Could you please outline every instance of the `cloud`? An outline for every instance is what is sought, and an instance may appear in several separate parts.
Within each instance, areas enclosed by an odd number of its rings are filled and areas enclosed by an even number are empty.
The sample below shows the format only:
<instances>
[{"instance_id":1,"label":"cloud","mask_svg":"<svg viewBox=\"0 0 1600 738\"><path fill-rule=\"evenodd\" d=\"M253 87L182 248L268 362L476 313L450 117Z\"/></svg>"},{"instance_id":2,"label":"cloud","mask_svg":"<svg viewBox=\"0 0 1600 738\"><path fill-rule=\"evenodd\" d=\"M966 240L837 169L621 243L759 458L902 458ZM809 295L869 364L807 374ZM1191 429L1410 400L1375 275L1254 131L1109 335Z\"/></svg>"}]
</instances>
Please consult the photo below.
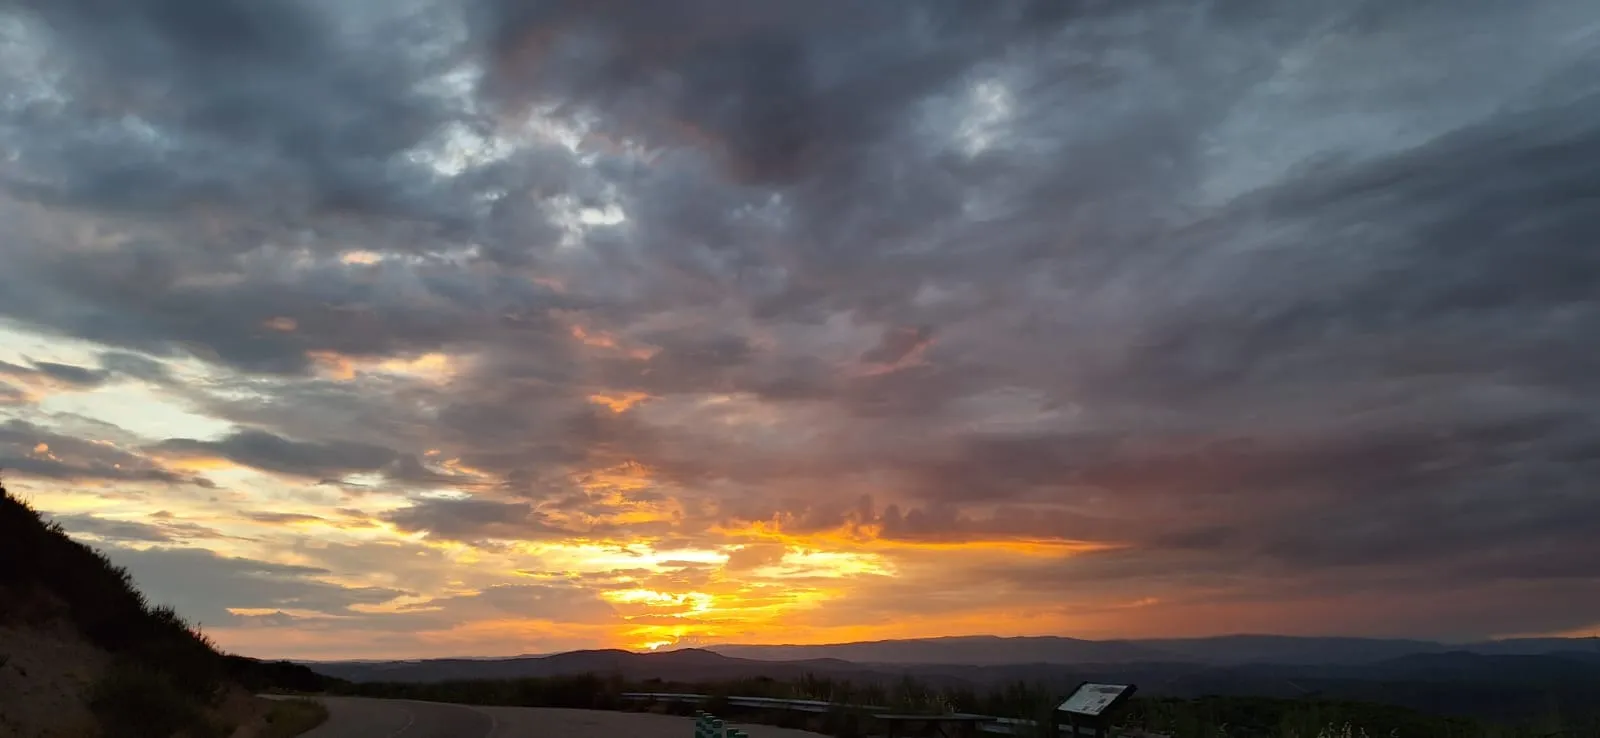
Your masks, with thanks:
<instances>
[{"instance_id":1,"label":"cloud","mask_svg":"<svg viewBox=\"0 0 1600 738\"><path fill-rule=\"evenodd\" d=\"M695 0L645 8L626 3L557 2L534 6L497 0L486 3L483 23L494 55L494 88L555 95L568 102L603 107L607 123L625 122L625 133L711 147L733 177L749 183L787 183L822 168L841 166L903 124L919 99L937 93L977 63L999 54L1006 46L1042 36L1075 13L1041 2L1011 2L977 6L939 1L914 8L863 9L834 2L733 9ZM845 73L839 67L852 62L864 65ZM853 18L847 25L837 21L847 9Z\"/></svg>"},{"instance_id":2,"label":"cloud","mask_svg":"<svg viewBox=\"0 0 1600 738\"><path fill-rule=\"evenodd\" d=\"M106 520L89 515L57 515L52 517L53 521L59 523L70 532L79 533L87 533L106 540L157 542L168 542L172 540L170 534L160 526L132 521Z\"/></svg>"},{"instance_id":3,"label":"cloud","mask_svg":"<svg viewBox=\"0 0 1600 738\"><path fill-rule=\"evenodd\" d=\"M512 617L563 623L594 623L617 620L616 611L592 592L581 588L538 585L497 585L474 594L432 600L403 610L400 619L412 620L404 614L408 611L431 614L441 624L484 619Z\"/></svg>"},{"instance_id":4,"label":"cloud","mask_svg":"<svg viewBox=\"0 0 1600 738\"><path fill-rule=\"evenodd\" d=\"M570 533L547 523L545 518L528 503L515 503L470 499L429 499L416 501L410 506L385 514L383 518L403 531L425 533L432 538L461 541L475 541L487 539L530 540L557 538Z\"/></svg>"},{"instance_id":5,"label":"cloud","mask_svg":"<svg viewBox=\"0 0 1600 738\"><path fill-rule=\"evenodd\" d=\"M213 483L204 477L180 473L167 468L149 458L107 442L99 442L59 434L25 421L13 419L0 424L0 468L19 475L61 480L103 480L173 484L191 484L203 487L215 487Z\"/></svg>"},{"instance_id":6,"label":"cloud","mask_svg":"<svg viewBox=\"0 0 1600 738\"><path fill-rule=\"evenodd\" d=\"M262 470L320 479L339 478L352 473L375 471L397 461L399 455L391 450L362 444L336 441L324 443L294 441L263 431L243 429L218 441L202 441L191 439L167 439L153 448L156 452L178 455L212 455Z\"/></svg>"},{"instance_id":7,"label":"cloud","mask_svg":"<svg viewBox=\"0 0 1600 738\"><path fill-rule=\"evenodd\" d=\"M0 374L23 380L37 380L47 384L63 385L72 389L91 389L107 381L109 373L99 370L93 370L78 366L45 361L30 361L30 366L23 366L0 361Z\"/></svg>"},{"instance_id":8,"label":"cloud","mask_svg":"<svg viewBox=\"0 0 1600 738\"><path fill-rule=\"evenodd\" d=\"M734 571L747 570L769 565L780 563L788 551L785 546L778 545L745 545L730 552L724 566L728 569Z\"/></svg>"},{"instance_id":9,"label":"cloud","mask_svg":"<svg viewBox=\"0 0 1600 738\"><path fill-rule=\"evenodd\" d=\"M309 523L326 522L326 519L319 516L299 513L263 512L247 512L243 515L251 520L264 523L278 525L301 523Z\"/></svg>"},{"instance_id":10,"label":"cloud","mask_svg":"<svg viewBox=\"0 0 1600 738\"><path fill-rule=\"evenodd\" d=\"M1597 461L1600 308L1592 161L1600 152L1600 44L1592 2L1255 3L933 2L917 4L618 2L215 3L186 15L171 0L14 2L0 9L1 316L38 363L13 354L0 369L0 464L41 480L115 480L160 503L163 483L200 482L161 463L202 456L280 475L268 491L232 469L214 475L255 533L340 577L404 569L430 598L474 597L426 614L435 626L494 621L493 597L564 611L566 593L501 589L530 572L573 572L562 586L631 599L638 624L548 636L562 643L663 638L654 601L695 632L761 640L787 602L815 603L812 635L870 622L922 635L1005 625L990 601L1031 632L1218 627L1293 621L1314 629L1431 635L1428 614L1470 613L1455 630L1482 635L1569 626L1587 602L1558 592L1599 579L1585 526L1600 515L1586 486ZM137 383L176 430L106 446L84 424L68 427L35 382L112 397ZM78 522L130 541L162 542L129 508ZM374 526L309 546L299 515ZM313 629L288 595L249 606ZM1392 603L1393 622L1352 615L1354 603ZM454 566L445 551L484 557ZM1491 605L1515 594L1523 611Z\"/></svg>"},{"instance_id":11,"label":"cloud","mask_svg":"<svg viewBox=\"0 0 1600 738\"><path fill-rule=\"evenodd\" d=\"M168 518L155 518L157 522L149 523L132 520L109 519L88 514L51 515L51 521L58 523L70 533L92 535L104 541L119 542L173 543L178 541L213 539L224 537L219 531L196 523L172 520Z\"/></svg>"},{"instance_id":12,"label":"cloud","mask_svg":"<svg viewBox=\"0 0 1600 738\"><path fill-rule=\"evenodd\" d=\"M106 352L101 355L100 360L103 371L125 375L156 384L164 384L172 381L172 377L165 365L146 356L120 352Z\"/></svg>"},{"instance_id":13,"label":"cloud","mask_svg":"<svg viewBox=\"0 0 1600 738\"><path fill-rule=\"evenodd\" d=\"M322 580L330 572L322 568L278 564L256 560L221 556L206 550L186 548L155 548L139 550L113 546L105 549L113 563L128 568L140 588L155 602L171 605L187 617L204 625L226 625L234 621L229 609L306 611L336 616L353 615L352 606L381 604L406 594L404 590L377 587L343 586Z\"/></svg>"},{"instance_id":14,"label":"cloud","mask_svg":"<svg viewBox=\"0 0 1600 738\"><path fill-rule=\"evenodd\" d=\"M388 42L418 30L424 19L401 12L371 21L393 23L387 38L369 37L358 41L338 29L349 20L312 3L282 0L267 3L223 2L196 9L162 0L123 3L75 0L61 3L22 2L23 19L35 21L33 41L48 48L49 69L84 95L62 108L18 120L36 145L27 155L28 178L12 185L50 201L119 209L156 210L200 202L240 207L262 194L277 193L261 204L287 214L314 208L380 210L410 195L395 177L407 167L395 158L443 121L433 102L413 89L414 75L425 74L433 62L416 51L397 54Z\"/></svg>"}]
</instances>

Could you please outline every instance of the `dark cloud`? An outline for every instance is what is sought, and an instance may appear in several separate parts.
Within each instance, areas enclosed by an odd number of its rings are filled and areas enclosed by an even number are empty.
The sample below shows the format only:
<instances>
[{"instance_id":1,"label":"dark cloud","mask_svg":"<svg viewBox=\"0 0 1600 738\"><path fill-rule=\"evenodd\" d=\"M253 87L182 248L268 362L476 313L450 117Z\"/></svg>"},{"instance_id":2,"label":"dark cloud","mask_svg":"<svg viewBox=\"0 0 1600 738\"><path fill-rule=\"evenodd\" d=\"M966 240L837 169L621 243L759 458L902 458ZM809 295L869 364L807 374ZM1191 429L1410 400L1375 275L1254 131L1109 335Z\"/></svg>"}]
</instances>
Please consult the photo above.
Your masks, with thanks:
<instances>
[{"instance_id":1,"label":"dark cloud","mask_svg":"<svg viewBox=\"0 0 1600 738\"><path fill-rule=\"evenodd\" d=\"M322 443L295 441L260 430L241 430L218 441L202 441L190 439L167 439L153 448L158 452L215 456L258 469L318 479L336 479L352 473L377 471L397 462L399 455L392 450L369 445L339 441Z\"/></svg>"},{"instance_id":2,"label":"dark cloud","mask_svg":"<svg viewBox=\"0 0 1600 738\"><path fill-rule=\"evenodd\" d=\"M329 572L321 568L278 564L249 559L224 557L204 550L160 548L137 550L112 546L104 549L113 563L128 568L140 588L152 601L170 605L202 625L225 625L234 622L229 609L269 609L302 610L331 615L354 615L349 607L360 604L380 604L407 594L405 590L376 587L349 587L322 580Z\"/></svg>"},{"instance_id":3,"label":"dark cloud","mask_svg":"<svg viewBox=\"0 0 1600 738\"><path fill-rule=\"evenodd\" d=\"M528 503L516 503L470 498L466 499L427 499L417 501L410 506L385 514L384 519L404 531L425 533L434 538L469 542L487 539L530 540L557 538L570 533L552 525Z\"/></svg>"},{"instance_id":4,"label":"dark cloud","mask_svg":"<svg viewBox=\"0 0 1600 738\"><path fill-rule=\"evenodd\" d=\"M29 177L13 185L52 201L149 210L208 203L243 206L258 195L273 193L272 201L254 204L284 214L307 209L382 210L413 195L401 179L407 165L395 158L445 120L436 105L414 90L414 79L428 71L430 60L397 51L395 41L418 34L425 19L398 12L370 19L382 26L363 34L348 33L350 19L316 4L296 1L196 3L178 0L36 2L17 0L8 4L41 21L66 80L80 97L57 111L39 107L19 119L35 145L24 149Z\"/></svg>"},{"instance_id":5,"label":"dark cloud","mask_svg":"<svg viewBox=\"0 0 1600 738\"><path fill-rule=\"evenodd\" d=\"M172 536L162 526L132 521L107 520L86 514L58 515L52 517L53 521L60 524L68 531L74 533L87 533L102 539L118 541L169 542Z\"/></svg>"},{"instance_id":6,"label":"dark cloud","mask_svg":"<svg viewBox=\"0 0 1600 738\"><path fill-rule=\"evenodd\" d=\"M159 356L190 353L260 373L303 374L312 370L317 353L350 360L431 352L475 342L498 332L502 316L485 310L516 314L557 305L547 290L534 285L492 285L499 293L490 298L473 292L484 287L441 260L416 272L341 264L330 256L320 259L322 269L308 270L291 250L265 247L240 256L214 254L198 260L182 246L203 250L203 244L130 242L113 253L86 258L69 250L21 254L30 268L52 278L45 283L17 281L0 299L7 313L65 333ZM293 319L296 329L287 332L270 326L273 319Z\"/></svg>"},{"instance_id":7,"label":"dark cloud","mask_svg":"<svg viewBox=\"0 0 1600 738\"><path fill-rule=\"evenodd\" d=\"M164 364L142 355L119 352L106 352L101 355L100 360L103 371L124 375L156 384L164 384L173 381L171 373Z\"/></svg>"},{"instance_id":8,"label":"dark cloud","mask_svg":"<svg viewBox=\"0 0 1600 738\"><path fill-rule=\"evenodd\" d=\"M72 365L49 362L35 362L34 367L43 373L55 379L80 387L93 387L105 381L106 373Z\"/></svg>"},{"instance_id":9,"label":"dark cloud","mask_svg":"<svg viewBox=\"0 0 1600 738\"><path fill-rule=\"evenodd\" d=\"M172 519L171 515L152 515L153 522L109 519L91 514L67 514L50 516L52 521L60 524L70 533L89 534L106 541L164 543L223 538L223 534L215 529L195 523Z\"/></svg>"},{"instance_id":10,"label":"dark cloud","mask_svg":"<svg viewBox=\"0 0 1600 738\"><path fill-rule=\"evenodd\" d=\"M738 8L697 0L643 6L625 2L522 2L489 0L481 17L497 73L490 89L517 95L545 94L575 105L591 104L608 112L607 124L663 141L710 146L734 178L757 184L788 183L819 170L846 166L850 158L904 124L918 100L941 91L977 63L1029 39L1042 37L1067 18L1087 11L1087 3L1001 2L978 6L954 1L868 8L837 1Z\"/></svg>"},{"instance_id":11,"label":"dark cloud","mask_svg":"<svg viewBox=\"0 0 1600 738\"><path fill-rule=\"evenodd\" d=\"M108 372L71 365L44 361L30 361L30 366L23 366L0 361L0 374L24 379L34 377L54 381L76 389L87 389L95 387L105 382L109 376Z\"/></svg>"},{"instance_id":12,"label":"dark cloud","mask_svg":"<svg viewBox=\"0 0 1600 738\"><path fill-rule=\"evenodd\" d=\"M108 443L100 443L60 434L21 420L11 420L0 424L0 468L18 475L60 480L104 480L174 484L191 484L203 487L214 487L213 483L203 477L175 472L144 456Z\"/></svg>"}]
</instances>

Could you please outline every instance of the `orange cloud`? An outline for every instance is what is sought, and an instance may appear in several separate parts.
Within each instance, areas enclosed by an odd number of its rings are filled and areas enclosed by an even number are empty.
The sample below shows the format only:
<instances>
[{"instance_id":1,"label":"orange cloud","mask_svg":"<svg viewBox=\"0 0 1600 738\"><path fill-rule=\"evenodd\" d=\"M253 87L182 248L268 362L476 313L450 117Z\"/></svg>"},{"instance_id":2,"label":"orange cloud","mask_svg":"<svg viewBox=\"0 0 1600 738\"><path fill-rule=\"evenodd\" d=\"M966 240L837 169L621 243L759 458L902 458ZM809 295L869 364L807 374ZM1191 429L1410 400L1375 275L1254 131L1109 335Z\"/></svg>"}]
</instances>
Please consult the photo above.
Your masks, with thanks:
<instances>
[{"instance_id":1,"label":"orange cloud","mask_svg":"<svg viewBox=\"0 0 1600 738\"><path fill-rule=\"evenodd\" d=\"M648 359L658 352L656 348L643 346L631 347L625 347L615 335L602 330L589 329L577 323L569 325L568 333L580 343L588 347L619 352L628 357L640 360Z\"/></svg>"},{"instance_id":2,"label":"orange cloud","mask_svg":"<svg viewBox=\"0 0 1600 738\"><path fill-rule=\"evenodd\" d=\"M625 412L640 403L651 398L648 394L632 391L613 395L609 394L592 394L587 398L591 403L605 407L618 414Z\"/></svg>"}]
</instances>

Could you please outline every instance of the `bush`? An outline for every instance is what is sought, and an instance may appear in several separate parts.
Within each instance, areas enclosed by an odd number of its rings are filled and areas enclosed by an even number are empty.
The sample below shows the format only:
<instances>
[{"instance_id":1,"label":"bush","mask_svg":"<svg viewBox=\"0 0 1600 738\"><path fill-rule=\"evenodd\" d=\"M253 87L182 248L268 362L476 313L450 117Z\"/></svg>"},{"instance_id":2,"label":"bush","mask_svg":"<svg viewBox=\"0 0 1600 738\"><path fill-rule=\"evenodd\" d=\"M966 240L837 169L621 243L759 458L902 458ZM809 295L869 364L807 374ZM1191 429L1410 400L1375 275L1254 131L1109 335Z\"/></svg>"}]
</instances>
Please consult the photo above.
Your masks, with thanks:
<instances>
[{"instance_id":1,"label":"bush","mask_svg":"<svg viewBox=\"0 0 1600 738\"><path fill-rule=\"evenodd\" d=\"M89 708L100 723L105 738L168 738L180 732L197 737L216 735L219 731L207 723L201 705L190 695L180 688L165 674L126 660L119 660L108 674L94 685L90 692Z\"/></svg>"}]
</instances>

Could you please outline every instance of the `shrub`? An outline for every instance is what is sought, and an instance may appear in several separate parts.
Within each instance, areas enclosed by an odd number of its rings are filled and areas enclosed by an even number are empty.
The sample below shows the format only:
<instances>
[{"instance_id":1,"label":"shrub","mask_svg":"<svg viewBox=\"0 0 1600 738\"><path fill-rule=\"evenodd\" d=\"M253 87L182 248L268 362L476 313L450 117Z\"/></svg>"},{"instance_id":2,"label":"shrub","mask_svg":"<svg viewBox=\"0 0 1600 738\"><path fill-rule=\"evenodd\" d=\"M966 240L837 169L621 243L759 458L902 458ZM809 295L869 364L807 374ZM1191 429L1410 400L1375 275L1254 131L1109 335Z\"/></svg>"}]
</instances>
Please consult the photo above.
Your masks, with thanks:
<instances>
[{"instance_id":1,"label":"shrub","mask_svg":"<svg viewBox=\"0 0 1600 738\"><path fill-rule=\"evenodd\" d=\"M105 677L92 686L89 702L90 709L100 723L105 738L169 738L180 731L196 737L214 735L217 731L206 723L201 706L190 696L176 686L166 674L126 660L119 660Z\"/></svg>"}]
</instances>

